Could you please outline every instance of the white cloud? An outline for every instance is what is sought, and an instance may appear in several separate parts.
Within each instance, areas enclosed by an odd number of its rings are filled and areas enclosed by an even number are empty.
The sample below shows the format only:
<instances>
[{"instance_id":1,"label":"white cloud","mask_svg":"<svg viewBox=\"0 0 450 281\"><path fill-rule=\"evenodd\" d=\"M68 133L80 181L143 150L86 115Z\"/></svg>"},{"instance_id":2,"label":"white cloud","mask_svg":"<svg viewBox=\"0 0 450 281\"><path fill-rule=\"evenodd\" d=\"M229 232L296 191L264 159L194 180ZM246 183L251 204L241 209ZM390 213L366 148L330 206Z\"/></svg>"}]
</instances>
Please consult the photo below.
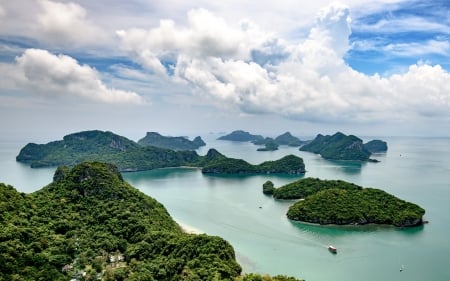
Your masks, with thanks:
<instances>
[{"instance_id":1,"label":"white cloud","mask_svg":"<svg viewBox=\"0 0 450 281\"><path fill-rule=\"evenodd\" d=\"M383 51L399 56L406 56L406 57L426 55L429 54L450 55L450 43L447 41L431 40L427 40L429 41L418 43L414 42L410 43L399 43L389 44L383 47Z\"/></svg>"},{"instance_id":2,"label":"white cloud","mask_svg":"<svg viewBox=\"0 0 450 281\"><path fill-rule=\"evenodd\" d=\"M193 10L188 15L188 25L179 27L171 20L162 21L158 27L149 30L135 29L118 31L122 47L132 54L133 58L144 66L157 72L168 73L163 63L169 59L173 64L173 81L180 81L189 83L196 93L223 106L236 106L246 113L259 113L268 112L306 120L357 122L392 119L396 120L437 116L449 118L450 108L450 84L444 81L450 81L450 74L438 66L419 64L411 66L407 73L383 77L376 75L370 76L357 72L344 63L343 57L349 48L350 23L349 8L339 4L331 4L318 14L315 25L311 30L307 39L299 44L291 43L264 32L253 24L247 29L237 25L230 25L223 20L204 10ZM254 52L277 57L277 63L264 64L254 60ZM431 41L428 48L444 49L447 47ZM267 48L268 42L280 42L277 48ZM278 56L284 52L284 56Z\"/></svg>"},{"instance_id":3,"label":"white cloud","mask_svg":"<svg viewBox=\"0 0 450 281\"><path fill-rule=\"evenodd\" d=\"M70 57L65 55L54 55L45 50L35 49L28 49L20 56L16 58L15 64L1 64L2 72L6 74L2 79L3 88L15 88L24 89L31 93L49 97L80 97L89 100L106 103L124 103L137 104L144 103L144 99L136 93L109 88L100 80L98 71L86 65L80 65L77 61Z\"/></svg>"},{"instance_id":4,"label":"white cloud","mask_svg":"<svg viewBox=\"0 0 450 281\"><path fill-rule=\"evenodd\" d=\"M81 6L72 2L67 3L55 2L47 0L38 0L41 10L41 11L38 15L37 20L39 36L47 42L59 46L70 47L81 45L96 45L103 44L107 39L105 32L99 27L87 18L87 11Z\"/></svg>"}]
</instances>

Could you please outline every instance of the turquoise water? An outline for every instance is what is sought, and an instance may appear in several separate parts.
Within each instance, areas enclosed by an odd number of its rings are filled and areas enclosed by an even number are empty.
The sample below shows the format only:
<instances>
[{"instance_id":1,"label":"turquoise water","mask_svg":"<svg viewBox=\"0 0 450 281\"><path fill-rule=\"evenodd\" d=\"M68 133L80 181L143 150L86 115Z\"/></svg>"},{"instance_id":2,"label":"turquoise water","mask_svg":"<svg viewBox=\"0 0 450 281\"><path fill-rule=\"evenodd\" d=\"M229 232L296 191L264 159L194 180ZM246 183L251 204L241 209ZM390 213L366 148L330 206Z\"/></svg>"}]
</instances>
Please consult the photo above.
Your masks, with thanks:
<instances>
[{"instance_id":1,"label":"turquoise water","mask_svg":"<svg viewBox=\"0 0 450 281\"><path fill-rule=\"evenodd\" d=\"M205 176L197 169L176 168L124 174L124 178L134 186L164 204L172 216L178 221L212 235L218 235L228 240L234 247L244 271L277 274L286 274L304 278L309 281L348 280L450 280L450 245L448 238L450 231L450 139L428 138L384 138L389 143L389 152L375 156L381 163L336 162L324 160L313 154L301 152L294 148L283 147L276 152L257 152L254 145L247 143L235 143L215 140L210 135L205 140L209 145L198 152L203 155L209 147L214 147L229 157L243 158L253 163L277 159L291 152L304 158L307 171L306 176L350 181L364 186L380 188L403 199L417 203L426 209L425 219L431 222L422 227L402 229L384 226L356 227L319 226L291 222L286 219L285 213L292 202L276 201L262 194L262 184L269 179L277 186L296 180L299 176L277 176L269 175L247 176ZM2 141L0 148L0 181L14 185L19 191L30 192L38 189L51 181L54 169L31 169L13 160L23 143ZM332 255L326 248L330 243L338 248L338 255Z\"/></svg>"}]
</instances>

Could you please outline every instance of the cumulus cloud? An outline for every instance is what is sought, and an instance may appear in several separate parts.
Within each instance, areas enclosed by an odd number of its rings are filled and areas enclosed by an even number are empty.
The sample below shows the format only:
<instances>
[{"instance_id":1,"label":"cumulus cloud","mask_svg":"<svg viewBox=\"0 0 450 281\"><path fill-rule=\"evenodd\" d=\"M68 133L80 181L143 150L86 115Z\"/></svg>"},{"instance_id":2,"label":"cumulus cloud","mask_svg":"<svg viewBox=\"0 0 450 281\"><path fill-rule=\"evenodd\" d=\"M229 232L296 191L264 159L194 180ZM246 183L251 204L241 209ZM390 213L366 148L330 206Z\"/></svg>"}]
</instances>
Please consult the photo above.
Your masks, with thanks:
<instances>
[{"instance_id":1,"label":"cumulus cloud","mask_svg":"<svg viewBox=\"0 0 450 281\"><path fill-rule=\"evenodd\" d=\"M96 25L88 19L86 10L81 6L72 2L67 3L55 2L47 0L39 0L38 2L41 9L37 19L37 26L40 36L47 42L60 46L86 45L94 45L102 43L107 39L106 34Z\"/></svg>"},{"instance_id":2,"label":"cumulus cloud","mask_svg":"<svg viewBox=\"0 0 450 281\"><path fill-rule=\"evenodd\" d=\"M450 84L444 81L450 81L450 74L438 66L419 64L411 66L406 73L383 77L377 75L369 76L354 70L346 64L343 58L349 49L350 22L349 9L342 4L332 4L320 11L317 16L315 26L311 29L307 38L300 43L291 43L270 33L261 31L256 25L248 21L244 21L237 25L231 25L206 10L192 10L188 15L188 22L186 26L179 26L170 20L161 21L159 26L149 30L139 29L122 30L117 32L121 40L123 49L129 52L132 58L145 67L179 82L190 84L195 92L206 98L215 100L222 104L237 106L246 113L275 113L295 118L307 120L364 121L390 118L401 119L424 117L448 116L450 107Z\"/></svg>"},{"instance_id":3,"label":"cumulus cloud","mask_svg":"<svg viewBox=\"0 0 450 281\"><path fill-rule=\"evenodd\" d=\"M20 56L16 58L15 64L2 64L2 69L7 72L7 76L10 80L5 86L11 87L15 86L27 90L32 93L50 97L78 97L99 102L110 103L122 103L139 104L144 102L143 98L133 92L129 92L107 87L99 78L99 73L94 69L86 65L80 65L74 58L64 55L54 55L45 50L35 49L28 49Z\"/></svg>"}]
</instances>

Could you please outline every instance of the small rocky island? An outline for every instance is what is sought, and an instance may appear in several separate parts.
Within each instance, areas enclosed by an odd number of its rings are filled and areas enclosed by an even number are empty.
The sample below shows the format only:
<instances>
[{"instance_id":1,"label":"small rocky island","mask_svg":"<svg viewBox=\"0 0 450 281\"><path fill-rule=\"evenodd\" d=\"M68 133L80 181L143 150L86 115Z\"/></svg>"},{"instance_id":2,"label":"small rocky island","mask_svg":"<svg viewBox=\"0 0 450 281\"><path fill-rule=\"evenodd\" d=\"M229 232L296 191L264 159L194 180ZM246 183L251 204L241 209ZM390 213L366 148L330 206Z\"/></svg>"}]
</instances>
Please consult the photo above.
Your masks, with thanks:
<instances>
[{"instance_id":1,"label":"small rocky island","mask_svg":"<svg viewBox=\"0 0 450 281\"><path fill-rule=\"evenodd\" d=\"M23 147L16 158L17 161L29 164L33 168L57 166L61 165L72 166L85 161L98 161L110 163L116 165L121 172L129 172L155 169L159 168L189 166L201 168L203 173L208 174L248 174L275 173L296 174L305 172L305 167L302 158L293 155L287 156L275 161L268 161L255 166L240 159L229 158L214 149L210 149L205 156L198 155L195 151L185 150L178 151L152 146L143 146L122 136L117 135L111 132L96 131L85 131L67 135L61 140L43 144L30 143Z\"/></svg>"},{"instance_id":2,"label":"small rocky island","mask_svg":"<svg viewBox=\"0 0 450 281\"><path fill-rule=\"evenodd\" d=\"M294 136L289 132L286 132L280 135L275 138L268 137L264 137L260 135L254 135L248 132L240 130L236 130L229 134L218 138L220 140L224 140L244 142L251 142L256 145L265 146L257 149L257 151L273 151L278 150L280 145L285 145L295 147L301 146L307 142L302 141L298 138Z\"/></svg>"},{"instance_id":3,"label":"small rocky island","mask_svg":"<svg viewBox=\"0 0 450 281\"><path fill-rule=\"evenodd\" d=\"M320 154L323 158L333 160L340 160L375 161L370 158L372 152L382 152L387 150L387 144L379 140L375 140L364 144L361 139L353 135L346 135L340 132L338 132L332 136L328 135L317 135L316 138L309 143L302 146L299 150Z\"/></svg>"},{"instance_id":4,"label":"small rocky island","mask_svg":"<svg viewBox=\"0 0 450 281\"><path fill-rule=\"evenodd\" d=\"M143 146L153 146L157 147L170 149L175 150L195 150L201 147L207 145L200 136L195 137L192 141L185 137L175 137L163 136L156 132L147 132L145 137L139 140L138 143Z\"/></svg>"},{"instance_id":5,"label":"small rocky island","mask_svg":"<svg viewBox=\"0 0 450 281\"><path fill-rule=\"evenodd\" d=\"M310 178L305 178L283 186L278 188L273 187L272 183L268 181L263 186L263 193L271 195L277 199L303 199L290 206L286 216L292 220L324 225L328 224L345 225L357 225L376 224L391 225L399 227L407 227L421 225L423 222L424 209L417 205L400 199L382 190L373 188L364 188L355 184L339 180L325 180Z\"/></svg>"}]
</instances>

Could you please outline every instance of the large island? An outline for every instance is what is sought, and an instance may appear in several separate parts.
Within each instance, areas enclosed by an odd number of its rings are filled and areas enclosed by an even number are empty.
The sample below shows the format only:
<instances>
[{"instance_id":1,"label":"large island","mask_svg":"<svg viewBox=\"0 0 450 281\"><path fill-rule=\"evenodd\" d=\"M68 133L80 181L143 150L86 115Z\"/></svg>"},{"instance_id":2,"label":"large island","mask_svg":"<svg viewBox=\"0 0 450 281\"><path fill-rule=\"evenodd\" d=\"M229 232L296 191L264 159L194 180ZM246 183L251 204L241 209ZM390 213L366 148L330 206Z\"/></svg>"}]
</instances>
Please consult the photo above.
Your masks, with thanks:
<instances>
[{"instance_id":1,"label":"large island","mask_svg":"<svg viewBox=\"0 0 450 281\"><path fill-rule=\"evenodd\" d=\"M235 258L235 252L228 242L217 236L186 234L167 212L163 205L126 183L115 166L96 162L85 162L70 168L61 166L56 170L53 182L36 192L29 194L19 193L11 186L0 183L0 262L0 280L130 280L158 280L162 281L183 280L226 280L230 281L257 280L292 281L297 279L284 276L262 276L258 274L241 275L241 268Z\"/></svg>"},{"instance_id":2,"label":"large island","mask_svg":"<svg viewBox=\"0 0 450 281\"><path fill-rule=\"evenodd\" d=\"M147 132L145 137L139 140L138 143L143 146L153 146L157 147L170 149L175 150L195 150L207 144L202 140L200 136L195 137L192 141L185 137L174 137L164 136L156 132Z\"/></svg>"},{"instance_id":3,"label":"large island","mask_svg":"<svg viewBox=\"0 0 450 281\"><path fill-rule=\"evenodd\" d=\"M369 188L364 188L355 184L339 180L325 180L310 178L305 178L283 186L278 188L274 188L271 182L266 182L263 186L263 192L266 194L272 194L275 199L302 199L291 206L287 213L287 217L292 220L311 223L324 224L349 225L383 224L401 227L415 226L423 223L422 217L425 213L424 209L417 205L400 199L379 189Z\"/></svg>"},{"instance_id":4,"label":"large island","mask_svg":"<svg viewBox=\"0 0 450 281\"><path fill-rule=\"evenodd\" d=\"M309 143L300 147L300 150L320 154L323 158L333 160L347 160L368 161L370 160L371 152L385 152L387 149L387 144L379 140L373 141L366 144L359 138L353 135L346 135L340 132L338 132L333 135L317 135L316 138Z\"/></svg>"},{"instance_id":5,"label":"large island","mask_svg":"<svg viewBox=\"0 0 450 281\"><path fill-rule=\"evenodd\" d=\"M198 155L195 151L183 150L178 151L147 145L143 146L122 136L117 135L111 132L105 132L96 130L76 133L65 136L63 140L42 144L29 143L22 149L16 159L17 161L29 164L33 168L63 165L72 166L85 161L100 161L114 164L123 172L147 170L169 167L178 167L185 166L202 168L203 173L220 173L224 174L243 173L249 174L260 173L305 173L304 161L299 157L293 155L274 161L253 165L239 159L228 158L211 148L205 156Z\"/></svg>"}]
</instances>

